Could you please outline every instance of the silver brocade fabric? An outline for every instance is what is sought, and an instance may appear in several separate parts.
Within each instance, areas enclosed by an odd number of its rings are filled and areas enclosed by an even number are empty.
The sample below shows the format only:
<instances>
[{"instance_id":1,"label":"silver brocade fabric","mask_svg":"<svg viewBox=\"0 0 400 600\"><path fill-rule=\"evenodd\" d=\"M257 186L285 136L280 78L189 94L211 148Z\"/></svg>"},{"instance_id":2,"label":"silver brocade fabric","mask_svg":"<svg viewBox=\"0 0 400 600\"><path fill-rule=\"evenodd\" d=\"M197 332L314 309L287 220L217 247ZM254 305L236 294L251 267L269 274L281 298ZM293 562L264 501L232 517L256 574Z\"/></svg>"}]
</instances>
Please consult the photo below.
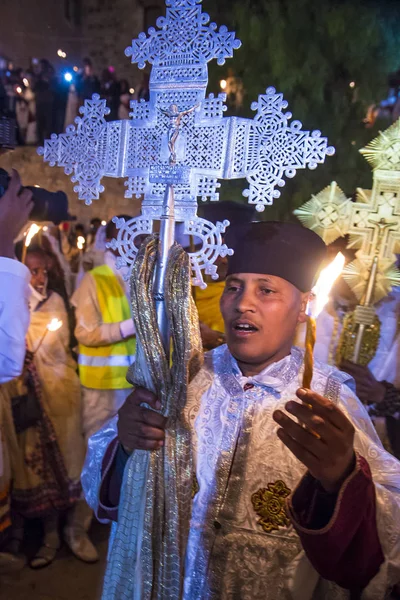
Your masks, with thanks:
<instances>
[{"instance_id":1,"label":"silver brocade fabric","mask_svg":"<svg viewBox=\"0 0 400 600\"><path fill-rule=\"evenodd\" d=\"M298 537L290 523L267 533L260 524L260 515L256 514L252 501L253 494L273 483L281 481L293 491L304 473L304 468L276 437L277 426L272 418L273 411L294 397L296 389L301 385L302 367L302 352L294 347L290 356L271 366L254 378L244 378L226 347L222 347L206 356L206 363L190 386L184 415L191 429L196 472L199 489L193 500L189 539L186 556L183 600L341 600L349 598L348 592L319 577L304 554ZM362 600L384 600L389 586L400 580L400 463L383 449L366 411L350 389L352 382L347 375L317 362L314 369L313 388L337 401L356 427L355 447L358 452L367 459L372 471L376 490L378 532L385 558L378 574L363 592ZM90 504L96 508L100 479L98 464L116 430L114 421L91 439L85 475ZM127 552L132 550L132 541L128 535L124 541ZM105 600L119 600L124 596L112 595ZM114 555L115 547L111 539L110 555ZM129 514L121 514L122 519L130 519Z\"/></svg>"},{"instance_id":2,"label":"silver brocade fabric","mask_svg":"<svg viewBox=\"0 0 400 600\"><path fill-rule=\"evenodd\" d=\"M152 295L153 276L157 255L157 238L153 238L142 247L134 266L131 279L132 303L138 342L137 358L127 377L133 383L153 391L161 401L163 414L169 418L164 447L156 452L135 451L128 460L125 470L120 503L118 526L115 531L104 582L103 599L177 600L181 598L185 554L190 518L193 471L190 431L181 417L186 400L189 381L201 368L202 352L197 312L191 295L189 262L187 254L177 245L172 246L169 256L166 281L165 301L171 326L173 362L171 370L161 342Z\"/></svg>"},{"instance_id":3,"label":"silver brocade fabric","mask_svg":"<svg viewBox=\"0 0 400 600\"><path fill-rule=\"evenodd\" d=\"M290 356L268 368L254 378L244 378L226 347L222 347L207 356L205 365L191 385L185 414L194 431L193 441L199 490L193 501L191 524L185 570L184 600L288 600L324 600L348 598L347 592L319 577L305 556L298 537L292 525L283 525L267 533L260 523L260 515L256 513L252 500L253 494L281 480L292 492L304 473L304 467L283 445L276 436L277 425L272 418L273 412L295 397L295 391L301 385L303 353L294 347ZM400 579L400 520L400 463L384 451L365 410L347 385L352 383L347 375L317 363L314 371L313 388L333 400L349 415L357 430L356 449L369 461L376 484L379 532L386 559L379 573L364 592L363 598L382 600L389 585Z\"/></svg>"}]
</instances>

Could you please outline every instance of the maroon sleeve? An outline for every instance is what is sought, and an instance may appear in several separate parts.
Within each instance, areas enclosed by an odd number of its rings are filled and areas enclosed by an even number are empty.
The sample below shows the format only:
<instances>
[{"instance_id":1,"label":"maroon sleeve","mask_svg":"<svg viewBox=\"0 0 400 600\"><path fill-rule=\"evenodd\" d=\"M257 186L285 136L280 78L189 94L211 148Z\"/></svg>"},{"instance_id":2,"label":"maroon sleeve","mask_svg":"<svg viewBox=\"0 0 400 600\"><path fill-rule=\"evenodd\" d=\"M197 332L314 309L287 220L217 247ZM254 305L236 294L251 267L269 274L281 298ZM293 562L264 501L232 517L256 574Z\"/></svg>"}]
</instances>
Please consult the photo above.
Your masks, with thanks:
<instances>
[{"instance_id":1,"label":"maroon sleeve","mask_svg":"<svg viewBox=\"0 0 400 600\"><path fill-rule=\"evenodd\" d=\"M304 476L288 501L289 516L301 540L302 545L308 558L321 577L334 582L340 586L354 592L361 591L378 572L384 558L377 530L375 488L368 462L361 456L357 455L355 469L345 481L337 495L328 494L323 491L318 481L308 474Z\"/></svg>"}]
</instances>

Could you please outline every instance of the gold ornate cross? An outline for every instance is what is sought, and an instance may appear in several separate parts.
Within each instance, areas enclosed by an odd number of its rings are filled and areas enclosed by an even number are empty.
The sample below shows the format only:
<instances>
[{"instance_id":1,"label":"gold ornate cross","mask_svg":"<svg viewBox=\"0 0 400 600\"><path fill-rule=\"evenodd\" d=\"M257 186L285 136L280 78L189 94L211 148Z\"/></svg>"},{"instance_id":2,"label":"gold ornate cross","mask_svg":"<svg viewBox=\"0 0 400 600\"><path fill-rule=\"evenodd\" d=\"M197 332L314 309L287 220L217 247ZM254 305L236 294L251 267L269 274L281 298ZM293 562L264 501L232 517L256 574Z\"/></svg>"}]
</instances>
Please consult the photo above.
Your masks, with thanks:
<instances>
[{"instance_id":1,"label":"gold ornate cross","mask_svg":"<svg viewBox=\"0 0 400 600\"><path fill-rule=\"evenodd\" d=\"M400 119L360 151L372 166L373 172L373 185L372 190L357 189L356 203L347 198L335 181L298 209L293 212L304 225L318 233L328 245L341 236L349 235L348 247L357 249L355 260L344 268L343 277L356 295L360 302L353 315L349 316L348 335L353 339L341 341L350 349L346 356L357 362L367 363L372 357L380 336L374 336L375 341L366 352L364 342L373 329L379 328L379 321L372 306L387 295L393 286L400 285L400 272L396 266L396 254L400 252Z\"/></svg>"}]
</instances>

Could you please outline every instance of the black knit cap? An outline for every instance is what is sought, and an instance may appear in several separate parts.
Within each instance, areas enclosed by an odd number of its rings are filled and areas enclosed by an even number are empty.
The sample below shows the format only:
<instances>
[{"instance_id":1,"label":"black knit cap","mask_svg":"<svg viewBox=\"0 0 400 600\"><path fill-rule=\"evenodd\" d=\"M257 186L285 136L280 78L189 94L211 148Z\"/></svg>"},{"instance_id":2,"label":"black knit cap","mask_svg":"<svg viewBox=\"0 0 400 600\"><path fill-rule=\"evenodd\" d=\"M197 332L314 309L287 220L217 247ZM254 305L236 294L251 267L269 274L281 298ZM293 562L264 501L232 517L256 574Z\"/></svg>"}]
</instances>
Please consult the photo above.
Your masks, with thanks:
<instances>
[{"instance_id":1,"label":"black knit cap","mask_svg":"<svg viewBox=\"0 0 400 600\"><path fill-rule=\"evenodd\" d=\"M228 228L225 238L225 244L234 250L234 255L228 258L228 275L243 273L253 273L277 276L289 281L302 292L307 292L312 288L316 274L326 254L326 245L317 234L298 224L268 221L270 222L254 222L234 225Z\"/></svg>"}]
</instances>

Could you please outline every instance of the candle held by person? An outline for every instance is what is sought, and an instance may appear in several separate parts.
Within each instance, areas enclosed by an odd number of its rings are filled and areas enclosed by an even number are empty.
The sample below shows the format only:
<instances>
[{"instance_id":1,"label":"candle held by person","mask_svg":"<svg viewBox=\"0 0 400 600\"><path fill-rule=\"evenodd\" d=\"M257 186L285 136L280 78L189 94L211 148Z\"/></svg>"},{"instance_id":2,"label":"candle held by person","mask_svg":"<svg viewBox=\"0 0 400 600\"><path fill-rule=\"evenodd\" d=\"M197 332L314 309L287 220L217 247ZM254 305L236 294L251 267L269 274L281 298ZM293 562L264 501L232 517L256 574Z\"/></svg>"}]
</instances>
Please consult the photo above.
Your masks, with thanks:
<instances>
[{"instance_id":1,"label":"candle held by person","mask_svg":"<svg viewBox=\"0 0 400 600\"><path fill-rule=\"evenodd\" d=\"M84 248L85 242L85 238L82 236L78 236L77 241L77 247L81 252Z\"/></svg>"},{"instance_id":2,"label":"candle held by person","mask_svg":"<svg viewBox=\"0 0 400 600\"><path fill-rule=\"evenodd\" d=\"M328 301L330 292L334 282L340 275L344 266L345 259L343 253L338 253L334 260L328 266L322 270L315 286L313 287L306 311L307 315L305 351L304 360L304 369L302 385L304 389L310 389L313 373L314 360L313 356L316 337L316 319Z\"/></svg>"},{"instance_id":3,"label":"candle held by person","mask_svg":"<svg viewBox=\"0 0 400 600\"><path fill-rule=\"evenodd\" d=\"M34 236L40 231L41 227L35 223L32 223L29 227L25 234L25 239L22 252L22 263L25 264L27 249L30 245Z\"/></svg>"},{"instance_id":4,"label":"candle held by person","mask_svg":"<svg viewBox=\"0 0 400 600\"><path fill-rule=\"evenodd\" d=\"M37 353L49 332L54 332L58 330L62 327L63 323L62 321L56 318L53 318L48 324L40 340L38 345L33 353Z\"/></svg>"}]
</instances>

